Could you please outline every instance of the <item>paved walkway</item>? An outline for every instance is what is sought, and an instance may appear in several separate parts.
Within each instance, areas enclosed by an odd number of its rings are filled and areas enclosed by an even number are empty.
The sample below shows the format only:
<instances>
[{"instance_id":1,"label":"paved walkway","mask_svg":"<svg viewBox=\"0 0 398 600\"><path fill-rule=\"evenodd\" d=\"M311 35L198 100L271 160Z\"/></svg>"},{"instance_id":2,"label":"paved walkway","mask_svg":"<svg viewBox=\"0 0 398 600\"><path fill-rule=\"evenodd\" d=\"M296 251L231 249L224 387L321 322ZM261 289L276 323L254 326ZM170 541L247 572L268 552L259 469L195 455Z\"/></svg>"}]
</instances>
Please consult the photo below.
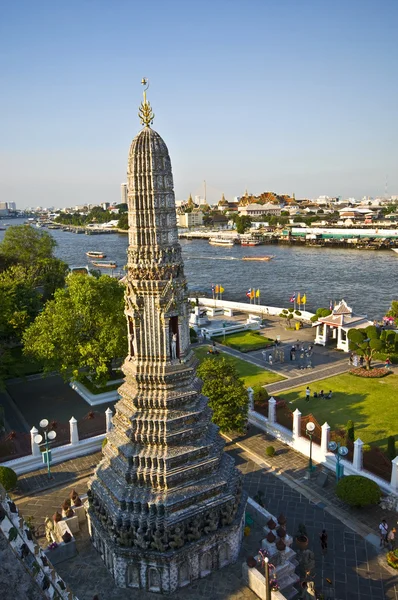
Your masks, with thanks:
<instances>
[{"instance_id":1,"label":"paved walkway","mask_svg":"<svg viewBox=\"0 0 398 600\"><path fill-rule=\"evenodd\" d=\"M327 591L326 578L332 579L336 600L398 600L398 578L383 567L379 550L363 537L373 533L373 521L377 523L379 518L369 511L360 516L358 511L349 511L334 499L331 486L327 497L324 490L315 490L315 485L303 479L307 464L299 455L254 428L245 438L235 438L227 443L226 451L235 457L236 465L244 475L244 487L252 498L262 492L265 508L277 516L283 512L287 518L287 531L294 535L300 522L306 525L311 548L315 554L315 580L317 589ZM98 593L101 600L124 600L133 596L131 590L116 590L105 567L84 533L78 541L79 556L58 566L58 570L81 600L91 600L94 593ZM181 600L188 597L197 600L208 598L219 600L254 600L255 596L242 584L239 564L237 564L196 583L184 590L171 596L175 600ZM42 522L44 516L53 514L73 487L81 494L85 492L88 477L79 480L75 480L51 490L34 492L16 501L24 516L32 516L36 525ZM245 543L240 560L258 549L261 536L261 530L255 530ZM80 466L86 466L84 460L91 459L93 466L100 458L100 453L71 462L68 472L77 478L81 476ZM324 557L320 551L318 535L323 528L327 529L329 546L327 553ZM264 460L265 448L271 441L278 451L274 458ZM39 484L38 474L32 474L31 482L32 486ZM152 600L153 595L140 593L141 600Z\"/></svg>"}]
</instances>

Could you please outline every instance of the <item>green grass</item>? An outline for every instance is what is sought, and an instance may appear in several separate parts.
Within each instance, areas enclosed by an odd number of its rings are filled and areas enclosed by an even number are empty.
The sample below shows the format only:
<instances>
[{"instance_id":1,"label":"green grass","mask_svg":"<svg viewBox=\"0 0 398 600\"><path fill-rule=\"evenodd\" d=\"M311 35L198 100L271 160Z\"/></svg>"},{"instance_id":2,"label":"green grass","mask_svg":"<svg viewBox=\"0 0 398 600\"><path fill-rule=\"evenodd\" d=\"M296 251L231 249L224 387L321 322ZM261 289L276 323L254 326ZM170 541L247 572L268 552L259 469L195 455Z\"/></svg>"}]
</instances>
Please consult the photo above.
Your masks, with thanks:
<instances>
[{"instance_id":1,"label":"green grass","mask_svg":"<svg viewBox=\"0 0 398 600\"><path fill-rule=\"evenodd\" d=\"M242 352L250 352L248 351L263 349L275 344L274 340L268 338L255 331L247 330L248 331L239 332L225 335L225 342L223 334L214 338L217 342Z\"/></svg>"},{"instance_id":2,"label":"green grass","mask_svg":"<svg viewBox=\"0 0 398 600\"><path fill-rule=\"evenodd\" d=\"M264 369L253 364L221 352L219 355L211 357L216 360L219 356L223 356L232 363L233 363L237 370L240 378L242 378L246 387L251 387L264 385L276 382L285 379L284 377ZM193 351L201 363L205 358L209 358L208 351L211 346L200 346Z\"/></svg>"},{"instance_id":3,"label":"green grass","mask_svg":"<svg viewBox=\"0 0 398 600\"><path fill-rule=\"evenodd\" d=\"M289 406L293 411L297 408L305 415L311 412L321 425L326 421L332 429L344 429L350 418L355 424L355 438L360 438L364 443L376 445L386 451L388 435L398 435L398 375L389 375L385 378L375 379L355 377L347 373L310 384L311 398L309 402L305 401L305 386L281 393L281 397L288 402L293 402ZM333 395L332 400L325 400L313 398L314 391L318 392L323 389L325 393L332 389Z\"/></svg>"}]
</instances>

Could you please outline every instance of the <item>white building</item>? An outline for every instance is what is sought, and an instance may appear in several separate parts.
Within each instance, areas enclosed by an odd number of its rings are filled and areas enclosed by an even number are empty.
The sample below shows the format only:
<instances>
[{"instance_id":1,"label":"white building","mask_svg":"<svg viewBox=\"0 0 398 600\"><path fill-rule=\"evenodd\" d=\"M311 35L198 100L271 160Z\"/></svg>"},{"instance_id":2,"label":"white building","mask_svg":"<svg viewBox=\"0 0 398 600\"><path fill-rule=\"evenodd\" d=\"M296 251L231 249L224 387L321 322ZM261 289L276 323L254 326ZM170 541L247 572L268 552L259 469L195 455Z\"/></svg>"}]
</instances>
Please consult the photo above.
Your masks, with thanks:
<instances>
[{"instance_id":1,"label":"white building","mask_svg":"<svg viewBox=\"0 0 398 600\"><path fill-rule=\"evenodd\" d=\"M198 210L193 210L192 212L188 213L181 214L177 214L177 226L187 228L195 227L203 225L203 213Z\"/></svg>"},{"instance_id":2,"label":"white building","mask_svg":"<svg viewBox=\"0 0 398 600\"><path fill-rule=\"evenodd\" d=\"M120 202L123 203L127 204L128 200L128 192L127 183L122 183L121 186L121 198Z\"/></svg>"},{"instance_id":3,"label":"white building","mask_svg":"<svg viewBox=\"0 0 398 600\"><path fill-rule=\"evenodd\" d=\"M265 215L270 215L281 216L281 206L269 203L265 204L254 203L246 206L239 206L238 209L239 215L246 215L252 217L257 217Z\"/></svg>"},{"instance_id":4,"label":"white building","mask_svg":"<svg viewBox=\"0 0 398 600\"><path fill-rule=\"evenodd\" d=\"M325 347L329 340L336 340L336 349L341 350L345 352L349 352L349 348L348 331L353 328L363 329L374 324L364 316L354 314L345 301L341 300L339 304L335 306L331 314L325 317L319 318L317 322L312 325L316 328L316 334L314 343Z\"/></svg>"}]
</instances>

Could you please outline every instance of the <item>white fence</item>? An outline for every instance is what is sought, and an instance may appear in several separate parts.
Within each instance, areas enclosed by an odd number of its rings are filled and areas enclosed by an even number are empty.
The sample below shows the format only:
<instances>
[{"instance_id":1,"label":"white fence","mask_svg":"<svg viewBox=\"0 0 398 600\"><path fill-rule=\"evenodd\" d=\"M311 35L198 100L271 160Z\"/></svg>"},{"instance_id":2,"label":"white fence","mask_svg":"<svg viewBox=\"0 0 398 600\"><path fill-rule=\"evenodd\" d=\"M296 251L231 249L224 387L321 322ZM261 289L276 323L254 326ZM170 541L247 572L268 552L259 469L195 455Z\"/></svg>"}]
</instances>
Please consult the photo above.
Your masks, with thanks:
<instances>
[{"instance_id":1,"label":"white fence","mask_svg":"<svg viewBox=\"0 0 398 600\"><path fill-rule=\"evenodd\" d=\"M271 397L268 402L268 418L265 417L253 410L253 402L252 397L253 391L249 388L250 407L249 414L249 423L255 425L307 457L310 455L310 440L301 435L301 413L297 408L293 413L293 432L276 422L276 400ZM376 482L383 491L388 494L398 494L398 455L392 462L392 471L390 483L368 471L363 468L363 442L358 438L354 443L354 447L353 462L341 459L340 464L344 466L344 470L345 474L350 475L354 474L366 476ZM336 458L334 454L328 450L328 446L330 439L330 426L325 422L321 428L321 445L312 444L312 456L315 461L323 465L334 472L336 468Z\"/></svg>"},{"instance_id":2,"label":"white fence","mask_svg":"<svg viewBox=\"0 0 398 600\"><path fill-rule=\"evenodd\" d=\"M69 420L70 428L70 443L62 446L51 448L51 464L57 464L71 459L93 453L101 449L102 443L107 434L112 429L112 411L109 407L105 412L106 418L106 433L81 440L79 440L79 436L77 420L73 417ZM19 475L43 468L43 462L42 453L39 446L34 440L35 436L39 433L35 426L30 430L31 440L31 454L12 460L1 463L0 466L6 466L11 468Z\"/></svg>"},{"instance_id":3,"label":"white fence","mask_svg":"<svg viewBox=\"0 0 398 600\"><path fill-rule=\"evenodd\" d=\"M267 315L274 316L278 316L285 308L275 307L266 305L237 302L200 297L195 299L194 297L189 300L195 302L198 300L200 305L211 308L230 309L253 314L258 314L265 318ZM293 314L294 319L302 321L309 322L314 313L299 309L302 315L300 316Z\"/></svg>"}]
</instances>

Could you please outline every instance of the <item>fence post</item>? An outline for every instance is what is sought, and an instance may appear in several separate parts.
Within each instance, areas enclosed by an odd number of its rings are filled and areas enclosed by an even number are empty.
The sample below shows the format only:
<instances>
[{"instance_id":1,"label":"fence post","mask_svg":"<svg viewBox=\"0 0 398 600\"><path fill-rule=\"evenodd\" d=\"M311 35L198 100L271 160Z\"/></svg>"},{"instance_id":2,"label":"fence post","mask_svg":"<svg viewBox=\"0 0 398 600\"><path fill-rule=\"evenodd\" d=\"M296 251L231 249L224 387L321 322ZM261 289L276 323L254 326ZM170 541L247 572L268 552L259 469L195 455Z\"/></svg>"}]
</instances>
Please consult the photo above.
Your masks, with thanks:
<instances>
[{"instance_id":1,"label":"fence post","mask_svg":"<svg viewBox=\"0 0 398 600\"><path fill-rule=\"evenodd\" d=\"M112 410L108 407L105 412L106 418L106 433L108 433L112 430L113 426L112 421Z\"/></svg>"},{"instance_id":2,"label":"fence post","mask_svg":"<svg viewBox=\"0 0 398 600\"><path fill-rule=\"evenodd\" d=\"M394 492L398 492L398 456L392 460L391 486L392 490Z\"/></svg>"},{"instance_id":3,"label":"fence post","mask_svg":"<svg viewBox=\"0 0 398 600\"><path fill-rule=\"evenodd\" d=\"M32 455L37 457L41 455L41 453L39 445L34 441L34 437L39 433L37 429L34 425L30 431L31 439L31 450Z\"/></svg>"},{"instance_id":4,"label":"fence post","mask_svg":"<svg viewBox=\"0 0 398 600\"><path fill-rule=\"evenodd\" d=\"M253 388L249 387L248 386L247 390L249 401L249 412L254 410L254 392Z\"/></svg>"},{"instance_id":5,"label":"fence post","mask_svg":"<svg viewBox=\"0 0 398 600\"><path fill-rule=\"evenodd\" d=\"M268 403L268 423L273 425L276 421L276 401L274 397L270 397Z\"/></svg>"},{"instance_id":6,"label":"fence post","mask_svg":"<svg viewBox=\"0 0 398 600\"><path fill-rule=\"evenodd\" d=\"M70 426L70 443L73 445L78 444L79 440L78 428L77 424L77 420L72 416L73 417L69 420Z\"/></svg>"},{"instance_id":7,"label":"fence post","mask_svg":"<svg viewBox=\"0 0 398 600\"><path fill-rule=\"evenodd\" d=\"M301 436L301 413L297 407L296 409L293 413L293 432L292 430L293 439L295 439Z\"/></svg>"},{"instance_id":8,"label":"fence post","mask_svg":"<svg viewBox=\"0 0 398 600\"><path fill-rule=\"evenodd\" d=\"M328 451L328 447L330 436L330 427L326 421L322 426L321 429L321 450L324 457L326 457L326 455Z\"/></svg>"},{"instance_id":9,"label":"fence post","mask_svg":"<svg viewBox=\"0 0 398 600\"><path fill-rule=\"evenodd\" d=\"M353 463L353 467L358 471L362 471L363 467L363 442L362 442L359 437L354 443Z\"/></svg>"}]
</instances>

